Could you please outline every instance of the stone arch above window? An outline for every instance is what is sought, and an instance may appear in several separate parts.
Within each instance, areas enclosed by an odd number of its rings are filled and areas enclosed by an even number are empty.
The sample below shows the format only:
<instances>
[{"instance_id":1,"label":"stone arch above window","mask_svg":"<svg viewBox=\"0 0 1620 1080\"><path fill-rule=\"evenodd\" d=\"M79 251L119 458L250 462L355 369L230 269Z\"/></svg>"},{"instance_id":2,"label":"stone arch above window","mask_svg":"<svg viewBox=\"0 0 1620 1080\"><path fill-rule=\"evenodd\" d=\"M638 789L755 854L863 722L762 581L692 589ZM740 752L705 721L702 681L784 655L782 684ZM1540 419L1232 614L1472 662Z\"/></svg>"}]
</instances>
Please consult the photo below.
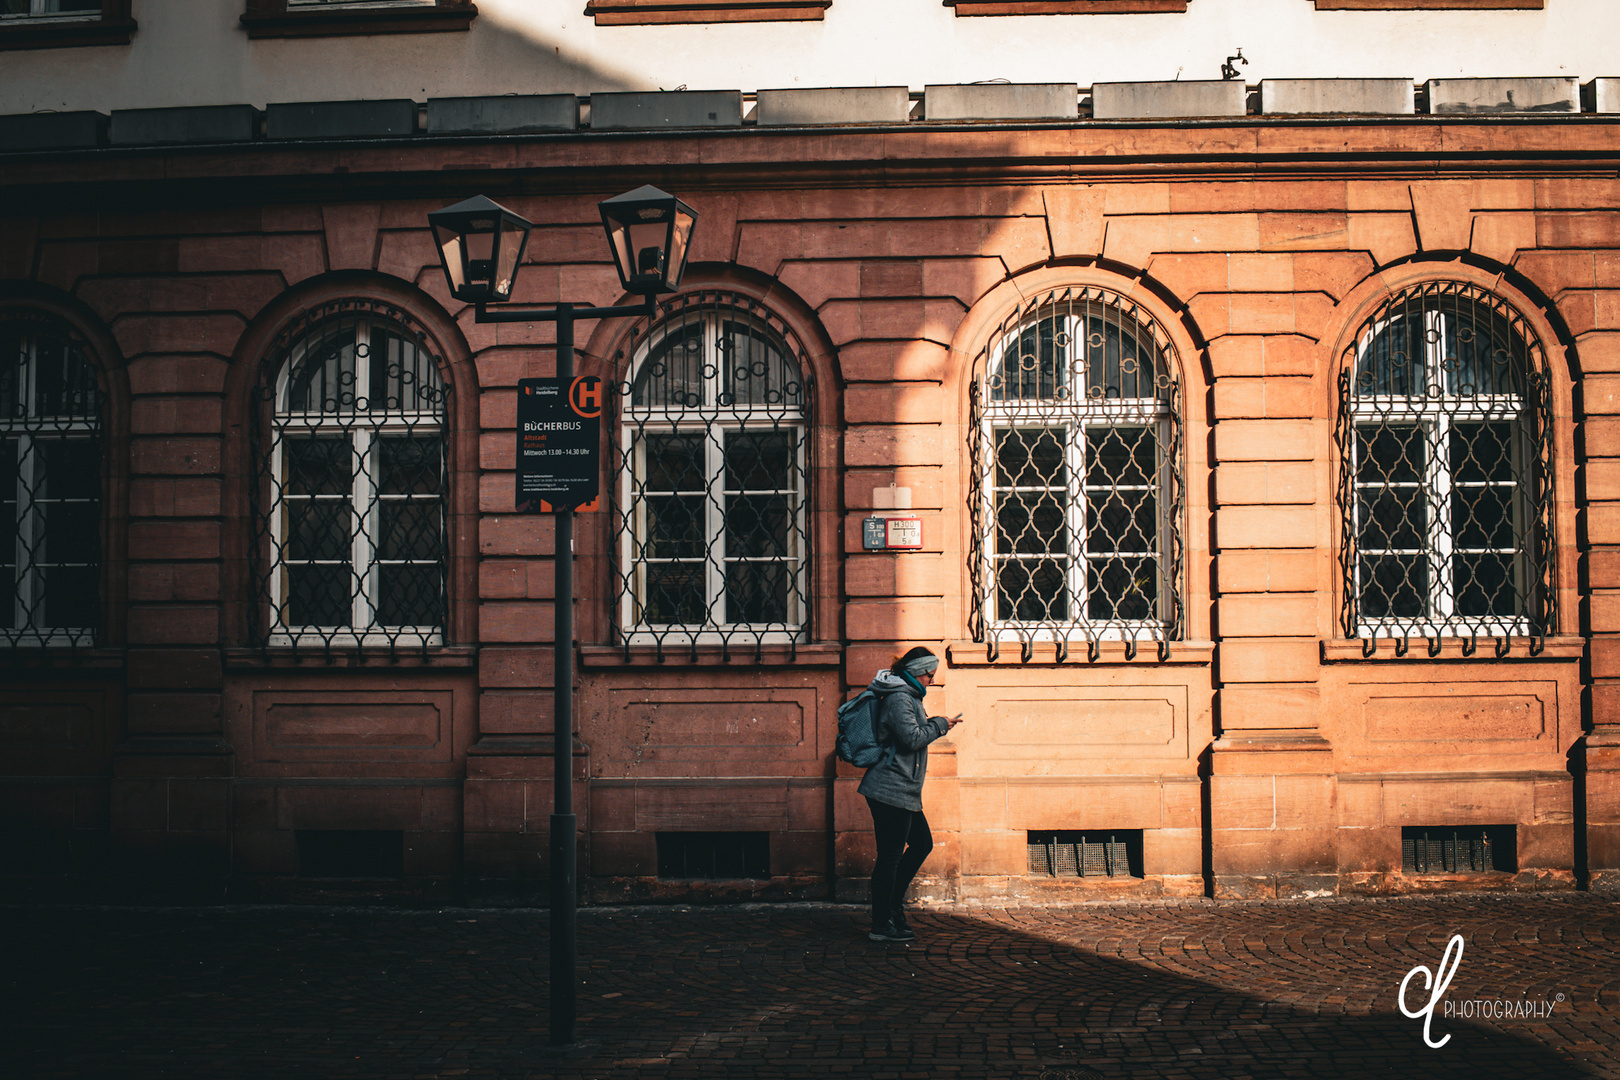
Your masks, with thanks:
<instances>
[{"instance_id":1,"label":"stone arch above window","mask_svg":"<svg viewBox=\"0 0 1620 1080\"><path fill-rule=\"evenodd\" d=\"M1077 642L1094 652L1101 640L1170 642L1185 635L1182 520L1184 499L1181 385L1169 335L1144 308L1106 287L1075 286L1051 289L1022 303L991 332L974 364L971 388L971 635L992 649L1015 642L1027 658L1035 642L1053 642L1061 661Z\"/></svg>"},{"instance_id":2,"label":"stone arch above window","mask_svg":"<svg viewBox=\"0 0 1620 1080\"><path fill-rule=\"evenodd\" d=\"M1409 285L1386 296L1360 324L1341 356L1337 439L1343 587L1341 627L1348 638L1545 637L1555 626L1553 436L1545 348L1531 323L1508 302L1478 283L1433 279Z\"/></svg>"}]
</instances>

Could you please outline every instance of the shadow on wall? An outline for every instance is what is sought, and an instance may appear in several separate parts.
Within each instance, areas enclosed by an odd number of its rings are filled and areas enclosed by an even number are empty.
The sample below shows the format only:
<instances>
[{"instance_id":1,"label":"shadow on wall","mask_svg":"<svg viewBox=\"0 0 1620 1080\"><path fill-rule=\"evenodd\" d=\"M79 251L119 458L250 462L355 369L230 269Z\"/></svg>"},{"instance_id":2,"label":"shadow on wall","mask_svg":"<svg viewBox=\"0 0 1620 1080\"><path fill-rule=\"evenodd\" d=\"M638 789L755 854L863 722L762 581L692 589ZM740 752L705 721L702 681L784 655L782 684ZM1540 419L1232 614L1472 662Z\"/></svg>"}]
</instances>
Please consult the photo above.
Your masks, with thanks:
<instances>
[{"instance_id":1,"label":"shadow on wall","mask_svg":"<svg viewBox=\"0 0 1620 1080\"><path fill-rule=\"evenodd\" d=\"M1513 989L1490 980L1541 954L1556 971L1523 972L1519 993L1557 978L1572 997L1551 1023L1434 1020L1433 1036L1453 1036L1440 1051L1424 1046L1421 1024L1396 1013L1395 990L1410 965L1439 963L1449 913L1414 904L1341 910L1277 905L1155 907L982 918L920 912L912 920L922 938L912 946L868 944L863 912L836 908L584 910L580 922L579 1040L566 1051L547 1049L546 912L388 912L360 909L12 910L6 921L18 935L0 965L8 1057L22 1075L273 1078L297 1075L554 1077L653 1076L721 1077L863 1075L1065 1078L1173 1076L1339 1078L1432 1076L1575 1078L1599 1075L1517 1031L1573 1042L1594 1037L1601 975L1574 967L1582 953L1550 944L1506 954L1484 943L1452 983L1449 1000L1503 996ZM1590 902L1544 915L1596 938L1614 934L1613 907ZM1504 921L1474 912L1480 938Z\"/></svg>"}]
</instances>

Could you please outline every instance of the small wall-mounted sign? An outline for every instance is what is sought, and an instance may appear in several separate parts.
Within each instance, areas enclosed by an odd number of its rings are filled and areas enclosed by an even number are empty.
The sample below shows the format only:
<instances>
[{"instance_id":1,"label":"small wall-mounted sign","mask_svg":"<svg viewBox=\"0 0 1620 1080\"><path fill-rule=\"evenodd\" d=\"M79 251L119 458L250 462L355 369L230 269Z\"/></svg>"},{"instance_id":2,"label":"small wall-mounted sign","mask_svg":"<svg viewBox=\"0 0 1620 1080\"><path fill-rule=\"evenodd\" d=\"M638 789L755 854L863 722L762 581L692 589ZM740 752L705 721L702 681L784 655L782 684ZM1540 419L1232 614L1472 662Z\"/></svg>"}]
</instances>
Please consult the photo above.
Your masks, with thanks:
<instances>
[{"instance_id":1,"label":"small wall-mounted sign","mask_svg":"<svg viewBox=\"0 0 1620 1080\"><path fill-rule=\"evenodd\" d=\"M921 518L907 517L870 517L863 519L863 549L868 550L915 550L923 548Z\"/></svg>"}]
</instances>

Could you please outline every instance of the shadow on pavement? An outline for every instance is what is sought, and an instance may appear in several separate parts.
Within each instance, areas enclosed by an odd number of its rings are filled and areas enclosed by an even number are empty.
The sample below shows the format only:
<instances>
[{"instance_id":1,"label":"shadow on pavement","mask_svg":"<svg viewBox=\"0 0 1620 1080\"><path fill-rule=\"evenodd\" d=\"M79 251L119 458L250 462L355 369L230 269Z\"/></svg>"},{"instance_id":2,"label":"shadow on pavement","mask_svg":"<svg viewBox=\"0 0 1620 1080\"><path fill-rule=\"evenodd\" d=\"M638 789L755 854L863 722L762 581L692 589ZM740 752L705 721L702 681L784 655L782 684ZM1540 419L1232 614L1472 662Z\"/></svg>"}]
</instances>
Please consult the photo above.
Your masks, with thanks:
<instances>
[{"instance_id":1,"label":"shadow on pavement","mask_svg":"<svg viewBox=\"0 0 1620 1080\"><path fill-rule=\"evenodd\" d=\"M1441 1051L1423 1045L1420 1024L1395 1013L1394 989L1411 963L1436 964L1439 954L1366 969L1357 982L1309 1007L1274 998L1316 994L1307 957L1290 955L1258 961L1183 953L1196 977L1062 943L1039 931L1040 912L995 918L921 912L912 919L921 939L910 946L869 944L860 911L807 905L748 909L586 909L580 915L579 1045L564 1051L546 1047L546 912L250 908L184 909L10 909L0 998L0 1032L10 1075L33 1078L538 1077L996 1077L1065 1080L1098 1077L1536 1077L1551 1080L1599 1075L1528 1035L1535 1025L1434 1019L1434 1033L1454 1035ZM1460 977L1450 997L1469 992Z\"/></svg>"}]
</instances>

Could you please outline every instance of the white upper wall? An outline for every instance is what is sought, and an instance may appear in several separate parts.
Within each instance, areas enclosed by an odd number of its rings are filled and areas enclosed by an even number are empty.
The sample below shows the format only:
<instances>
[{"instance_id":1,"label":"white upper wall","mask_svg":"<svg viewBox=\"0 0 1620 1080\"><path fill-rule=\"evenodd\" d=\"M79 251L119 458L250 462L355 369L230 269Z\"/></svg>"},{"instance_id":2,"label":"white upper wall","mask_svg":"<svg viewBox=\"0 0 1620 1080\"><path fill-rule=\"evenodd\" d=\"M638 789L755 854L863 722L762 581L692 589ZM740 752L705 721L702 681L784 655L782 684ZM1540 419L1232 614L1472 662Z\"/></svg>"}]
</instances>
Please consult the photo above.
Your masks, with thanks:
<instances>
[{"instance_id":1,"label":"white upper wall","mask_svg":"<svg viewBox=\"0 0 1620 1080\"><path fill-rule=\"evenodd\" d=\"M480 0L469 32L250 40L238 22L243 0L133 0L139 28L129 45L0 52L0 114L268 102L550 93L634 89L725 89L905 85L993 80L1076 83L1219 78L1222 61L1240 47L1249 63L1240 73L1251 84L1266 78L1341 77L1407 78L1573 76L1582 80L1620 75L1620 0L1550 0L1538 11L1316 11L1312 0L1191 0L1185 14L986 17L959 18L938 0L834 0L823 21L599 28L583 11L585 0Z\"/></svg>"}]
</instances>

